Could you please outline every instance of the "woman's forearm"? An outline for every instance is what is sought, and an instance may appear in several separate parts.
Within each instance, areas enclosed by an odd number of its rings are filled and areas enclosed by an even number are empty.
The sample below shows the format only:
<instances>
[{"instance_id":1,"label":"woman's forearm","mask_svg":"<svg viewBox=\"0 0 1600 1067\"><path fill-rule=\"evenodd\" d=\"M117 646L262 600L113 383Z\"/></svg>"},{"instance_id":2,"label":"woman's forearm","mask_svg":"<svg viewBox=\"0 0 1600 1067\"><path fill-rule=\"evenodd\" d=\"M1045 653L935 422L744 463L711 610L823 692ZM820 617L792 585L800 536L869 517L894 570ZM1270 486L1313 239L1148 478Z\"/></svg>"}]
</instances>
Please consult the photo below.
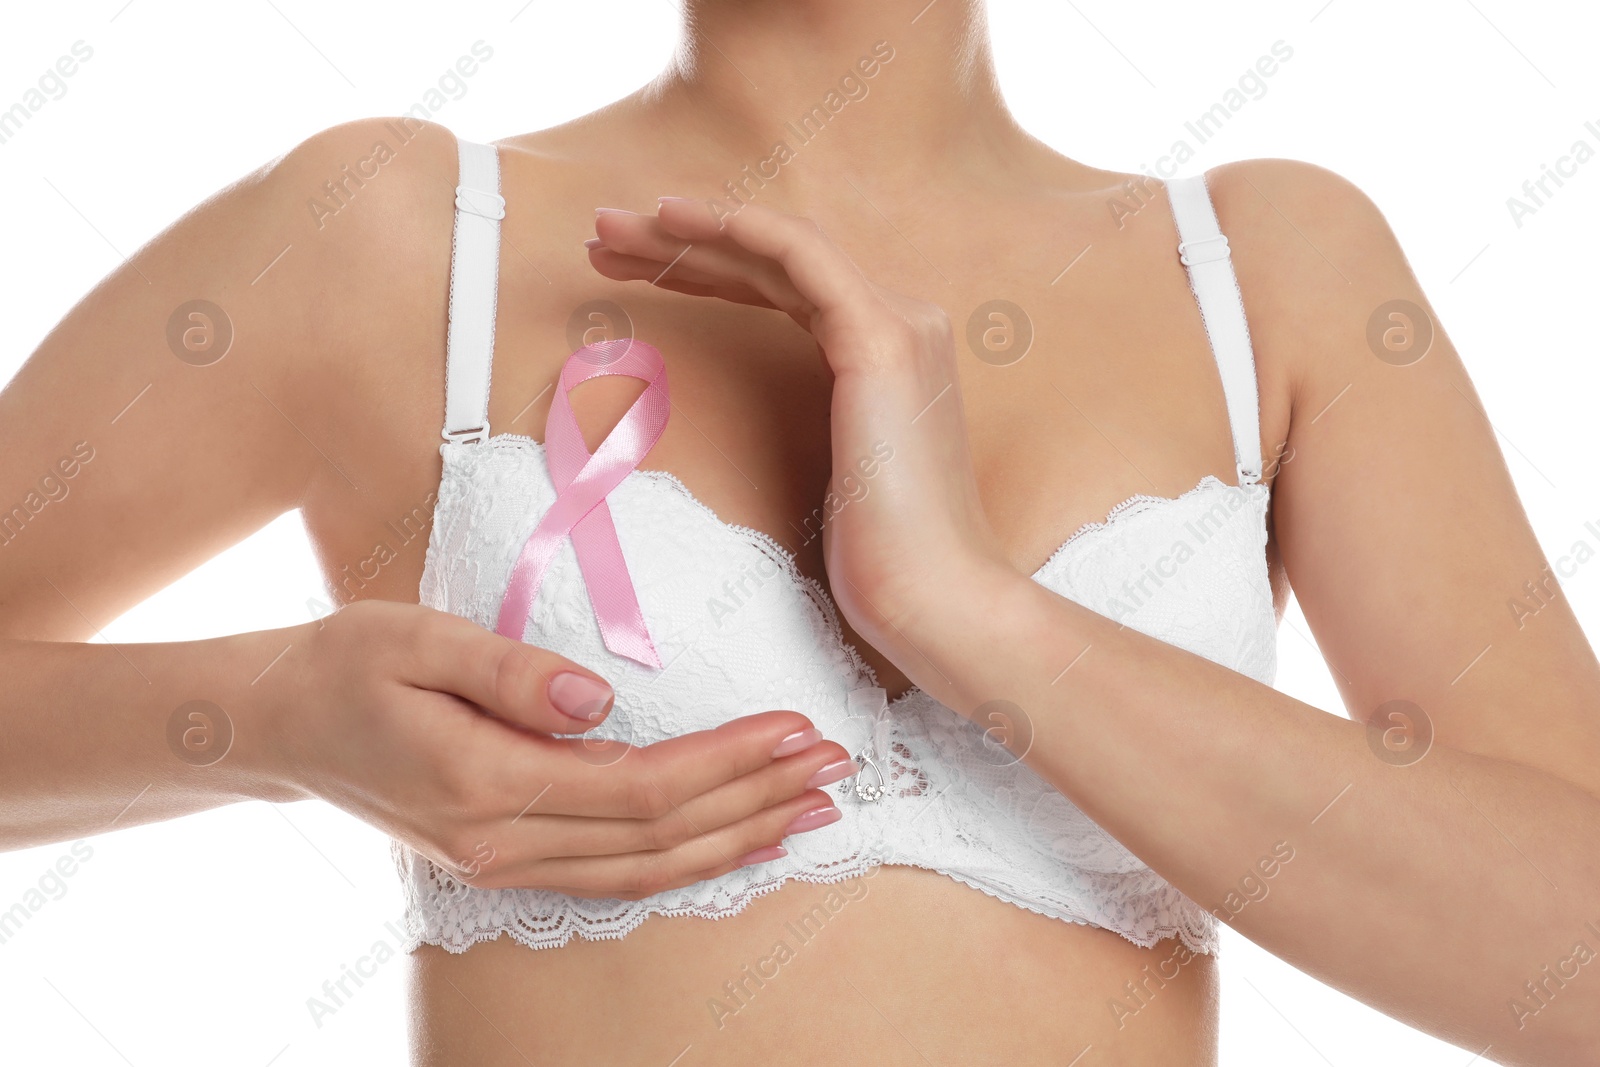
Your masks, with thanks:
<instances>
[{"instance_id":1,"label":"woman's forearm","mask_svg":"<svg viewBox=\"0 0 1600 1067\"><path fill-rule=\"evenodd\" d=\"M1549 774L1437 745L1416 763L1399 767L1374 755L1365 725L1319 710L1217 663L1123 626L1029 581L987 575L973 580L967 611L986 624L961 631L944 626L912 631L917 650L929 661L924 688L964 714L972 714L1128 848L1202 906L1269 950L1359 998L1424 1029L1512 1062L1578 1062L1518 1058L1511 1050L1570 1056L1600 1051L1600 798ZM983 722L982 706L997 699L1017 706L1009 722ZM1506 708L1506 715L1531 716L1537 709Z\"/></svg>"},{"instance_id":2,"label":"woman's forearm","mask_svg":"<svg viewBox=\"0 0 1600 1067\"><path fill-rule=\"evenodd\" d=\"M270 672L283 669L300 628L247 633L197 641L122 645L8 640L0 642L0 675L6 679L0 752L0 848L14 849L175 817L243 799L301 800L301 793L278 782L267 771L271 743L263 726L270 711Z\"/></svg>"}]
</instances>

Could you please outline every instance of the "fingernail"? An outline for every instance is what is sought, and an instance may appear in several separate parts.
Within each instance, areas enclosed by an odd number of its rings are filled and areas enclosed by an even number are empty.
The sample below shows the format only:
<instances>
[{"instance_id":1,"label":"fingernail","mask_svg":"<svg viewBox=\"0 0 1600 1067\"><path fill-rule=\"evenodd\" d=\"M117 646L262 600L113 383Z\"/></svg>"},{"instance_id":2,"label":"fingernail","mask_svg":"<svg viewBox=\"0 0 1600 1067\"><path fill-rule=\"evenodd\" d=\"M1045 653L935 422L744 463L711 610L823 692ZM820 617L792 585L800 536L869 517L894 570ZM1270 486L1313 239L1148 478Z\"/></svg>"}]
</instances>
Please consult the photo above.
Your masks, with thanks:
<instances>
[{"instance_id":1,"label":"fingernail","mask_svg":"<svg viewBox=\"0 0 1600 1067\"><path fill-rule=\"evenodd\" d=\"M596 214L614 213L625 214L635 214L637 213L626 209L607 207L599 207L595 208Z\"/></svg>"},{"instance_id":2,"label":"fingernail","mask_svg":"<svg viewBox=\"0 0 1600 1067\"><path fill-rule=\"evenodd\" d=\"M831 824L842 817L842 812L836 806L828 805L809 810L796 817L784 830L782 836L787 836L813 830Z\"/></svg>"},{"instance_id":3,"label":"fingernail","mask_svg":"<svg viewBox=\"0 0 1600 1067\"><path fill-rule=\"evenodd\" d=\"M846 758L825 765L817 770L805 783L805 788L817 788L837 782L857 773L858 767L853 759Z\"/></svg>"},{"instance_id":4,"label":"fingernail","mask_svg":"<svg viewBox=\"0 0 1600 1067\"><path fill-rule=\"evenodd\" d=\"M772 753L772 760L797 753L806 749L821 741L822 737L820 730L813 728L808 728L789 735L780 742Z\"/></svg>"},{"instance_id":5,"label":"fingernail","mask_svg":"<svg viewBox=\"0 0 1600 1067\"><path fill-rule=\"evenodd\" d=\"M582 244L587 248L592 249L601 246L604 242L598 237L585 240Z\"/></svg>"},{"instance_id":6,"label":"fingernail","mask_svg":"<svg viewBox=\"0 0 1600 1067\"><path fill-rule=\"evenodd\" d=\"M672 196L662 196L658 198L658 202L665 203L670 202L685 203L694 202L692 198Z\"/></svg>"},{"instance_id":7,"label":"fingernail","mask_svg":"<svg viewBox=\"0 0 1600 1067\"><path fill-rule=\"evenodd\" d=\"M562 713L580 721L595 722L602 718L609 707L613 697L613 690L606 684L571 671L564 671L556 674L548 683L547 692L551 704Z\"/></svg>"},{"instance_id":8,"label":"fingernail","mask_svg":"<svg viewBox=\"0 0 1600 1067\"><path fill-rule=\"evenodd\" d=\"M737 866L742 867L770 861L781 858L787 855L787 849L780 845L774 845L753 850L735 861Z\"/></svg>"}]
</instances>

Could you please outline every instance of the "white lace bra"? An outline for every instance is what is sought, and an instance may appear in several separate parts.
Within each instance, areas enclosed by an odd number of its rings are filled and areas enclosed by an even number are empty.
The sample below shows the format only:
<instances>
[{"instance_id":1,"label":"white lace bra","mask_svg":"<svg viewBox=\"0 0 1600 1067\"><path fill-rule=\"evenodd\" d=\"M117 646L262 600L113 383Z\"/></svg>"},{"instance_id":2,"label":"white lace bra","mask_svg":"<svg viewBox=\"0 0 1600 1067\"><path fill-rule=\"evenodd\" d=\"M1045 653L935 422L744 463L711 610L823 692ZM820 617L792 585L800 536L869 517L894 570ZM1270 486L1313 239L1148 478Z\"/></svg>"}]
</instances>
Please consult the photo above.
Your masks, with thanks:
<instances>
[{"instance_id":1,"label":"white lace bra","mask_svg":"<svg viewBox=\"0 0 1600 1067\"><path fill-rule=\"evenodd\" d=\"M1216 951L1216 919L1141 862L975 722L914 688L888 706L882 798L858 800L853 779L832 788L846 817L828 826L785 839L788 856L636 901L578 898L547 890L473 889L397 841L392 847L405 884L410 947L427 942L456 952L504 933L533 948L559 947L572 937L621 938L652 914L724 918L791 879L825 883L858 876L879 862L924 867L1042 915L1112 930L1142 947L1176 935L1194 952ZM639 469L606 497L638 598L664 666L658 670L610 652L602 642L571 540L564 541L539 590L523 637L601 673L616 691L614 709L592 735L645 744L774 707L800 710L829 738L856 752L868 744L874 720L855 712L851 695L877 686L876 674L844 639L828 591L799 572L789 551L760 531L724 522L669 472ZM1223 380L1239 474L1236 487L1209 475L1176 499L1137 495L1073 534L1033 576L1035 582L1129 626L1271 684L1276 671L1276 622L1264 553L1269 487L1262 484L1254 365L1239 292L1202 176L1167 183L1187 268ZM421 602L493 628L518 550L556 496L539 441L487 431L501 200L496 149L463 140L452 267L443 469L419 592Z\"/></svg>"}]
</instances>

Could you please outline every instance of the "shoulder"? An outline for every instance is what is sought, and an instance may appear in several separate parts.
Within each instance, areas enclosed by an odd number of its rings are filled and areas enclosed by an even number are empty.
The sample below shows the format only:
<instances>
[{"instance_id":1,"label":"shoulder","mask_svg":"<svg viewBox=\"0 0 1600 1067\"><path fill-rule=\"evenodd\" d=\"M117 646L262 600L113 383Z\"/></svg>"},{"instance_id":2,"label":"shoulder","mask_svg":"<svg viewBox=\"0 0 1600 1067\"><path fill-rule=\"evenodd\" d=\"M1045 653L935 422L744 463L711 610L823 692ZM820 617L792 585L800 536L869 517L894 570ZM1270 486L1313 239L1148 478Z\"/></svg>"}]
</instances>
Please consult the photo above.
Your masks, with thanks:
<instances>
[{"instance_id":1,"label":"shoulder","mask_svg":"<svg viewBox=\"0 0 1600 1067\"><path fill-rule=\"evenodd\" d=\"M1318 261L1336 280L1346 264L1357 269L1374 259L1390 255L1397 249L1389 223L1372 199L1348 178L1313 163L1287 159L1252 159L1221 165L1206 172L1206 182L1220 219L1238 233L1244 249L1269 255L1281 265Z\"/></svg>"},{"instance_id":2,"label":"shoulder","mask_svg":"<svg viewBox=\"0 0 1600 1067\"><path fill-rule=\"evenodd\" d=\"M303 451L301 413L328 414L330 376L364 372L365 353L378 351L420 321L433 322L445 316L457 154L454 135L442 125L377 117L346 123L316 132L204 197L148 241L82 299L61 324L45 363L125 351L144 382L159 385L158 395L220 435L254 433L261 454L282 440L278 453ZM176 170L182 161L162 160L150 164Z\"/></svg>"},{"instance_id":3,"label":"shoulder","mask_svg":"<svg viewBox=\"0 0 1600 1067\"><path fill-rule=\"evenodd\" d=\"M309 136L259 171L262 206L276 221L291 250L302 252L284 273L320 285L337 269L388 266L384 274L401 275L401 269L436 259L441 236L447 245L454 218L453 198L459 169L456 135L443 126L406 118L366 118L334 126Z\"/></svg>"},{"instance_id":4,"label":"shoulder","mask_svg":"<svg viewBox=\"0 0 1600 1067\"><path fill-rule=\"evenodd\" d=\"M1400 299L1427 306L1391 225L1374 200L1349 179L1316 164L1288 159L1253 159L1221 165L1206 172L1207 185L1229 245L1256 346L1281 363L1298 391L1323 377L1339 375L1355 363L1372 357L1363 341L1370 317L1384 304Z\"/></svg>"},{"instance_id":5,"label":"shoulder","mask_svg":"<svg viewBox=\"0 0 1600 1067\"><path fill-rule=\"evenodd\" d=\"M1264 280L1279 278L1277 286L1262 286L1262 296L1273 290L1305 311L1339 307L1374 286L1392 284L1399 275L1410 275L1391 225L1373 200L1349 179L1316 164L1288 159L1255 159L1221 165L1206 172L1207 185L1239 270Z\"/></svg>"},{"instance_id":6,"label":"shoulder","mask_svg":"<svg viewBox=\"0 0 1600 1067\"><path fill-rule=\"evenodd\" d=\"M305 226L322 233L339 224L371 217L373 211L355 212L364 200L378 212L417 203L430 190L439 193L441 184L453 189L458 169L457 137L451 130L438 124L407 117L371 117L349 121L313 133L262 168L262 180L303 212Z\"/></svg>"},{"instance_id":7,"label":"shoulder","mask_svg":"<svg viewBox=\"0 0 1600 1067\"><path fill-rule=\"evenodd\" d=\"M410 118L373 117L344 123L313 133L239 183L239 198L231 223L257 273L248 287L253 316L276 338L270 366L277 371L278 394L309 418L343 426L342 398L382 395L381 384L410 386L410 376L423 375L422 389L431 384L448 317L448 288L459 165L458 138L446 127Z\"/></svg>"}]
</instances>

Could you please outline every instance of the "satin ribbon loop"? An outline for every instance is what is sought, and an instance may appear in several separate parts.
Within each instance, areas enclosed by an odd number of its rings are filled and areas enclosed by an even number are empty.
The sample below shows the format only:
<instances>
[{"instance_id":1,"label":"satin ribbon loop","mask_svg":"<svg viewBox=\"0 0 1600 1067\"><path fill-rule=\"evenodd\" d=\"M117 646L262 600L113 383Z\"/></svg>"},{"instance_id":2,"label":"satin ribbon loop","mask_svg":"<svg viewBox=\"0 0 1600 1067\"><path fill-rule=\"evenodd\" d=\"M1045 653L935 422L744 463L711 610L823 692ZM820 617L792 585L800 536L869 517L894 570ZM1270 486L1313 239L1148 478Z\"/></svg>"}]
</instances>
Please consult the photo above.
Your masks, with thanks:
<instances>
[{"instance_id":1,"label":"satin ribbon loop","mask_svg":"<svg viewBox=\"0 0 1600 1067\"><path fill-rule=\"evenodd\" d=\"M557 497L526 540L513 567L495 631L522 641L531 610L548 568L563 539L570 535L605 647L613 653L659 669L663 665L645 624L605 497L641 463L665 428L671 410L664 362L658 350L647 343L627 338L593 343L575 351L563 365L547 419L544 446L548 469ZM593 454L588 451L568 398L571 389L585 381L613 374L646 380L647 386Z\"/></svg>"}]
</instances>

